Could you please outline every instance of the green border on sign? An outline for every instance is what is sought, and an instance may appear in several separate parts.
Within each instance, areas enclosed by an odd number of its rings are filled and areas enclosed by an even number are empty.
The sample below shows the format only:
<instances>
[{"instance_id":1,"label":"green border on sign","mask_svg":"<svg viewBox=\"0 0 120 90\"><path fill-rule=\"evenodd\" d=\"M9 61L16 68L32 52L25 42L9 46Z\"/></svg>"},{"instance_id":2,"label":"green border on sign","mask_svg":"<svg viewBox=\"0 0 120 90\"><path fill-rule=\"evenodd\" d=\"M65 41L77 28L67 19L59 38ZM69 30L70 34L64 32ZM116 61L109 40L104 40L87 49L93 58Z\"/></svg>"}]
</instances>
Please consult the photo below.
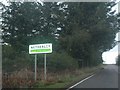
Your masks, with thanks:
<instances>
[{"instance_id":1,"label":"green border on sign","mask_svg":"<svg viewBox=\"0 0 120 90\"><path fill-rule=\"evenodd\" d=\"M52 50L50 49L38 49L34 50L31 50L31 52L50 52Z\"/></svg>"}]
</instances>

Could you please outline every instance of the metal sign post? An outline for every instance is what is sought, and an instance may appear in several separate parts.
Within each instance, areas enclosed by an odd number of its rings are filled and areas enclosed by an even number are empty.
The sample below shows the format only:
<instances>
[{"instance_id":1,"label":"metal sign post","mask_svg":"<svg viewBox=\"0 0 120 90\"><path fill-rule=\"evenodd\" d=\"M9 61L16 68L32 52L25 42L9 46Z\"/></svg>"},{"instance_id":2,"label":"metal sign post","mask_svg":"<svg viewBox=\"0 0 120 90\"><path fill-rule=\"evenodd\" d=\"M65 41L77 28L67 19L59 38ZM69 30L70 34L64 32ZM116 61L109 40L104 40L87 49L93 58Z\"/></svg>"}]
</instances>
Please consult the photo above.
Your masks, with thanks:
<instances>
[{"instance_id":1,"label":"metal sign post","mask_svg":"<svg viewBox=\"0 0 120 90\"><path fill-rule=\"evenodd\" d=\"M35 54L35 82L37 78L37 54Z\"/></svg>"},{"instance_id":2,"label":"metal sign post","mask_svg":"<svg viewBox=\"0 0 120 90\"><path fill-rule=\"evenodd\" d=\"M46 54L44 54L44 78L46 81Z\"/></svg>"},{"instance_id":3,"label":"metal sign post","mask_svg":"<svg viewBox=\"0 0 120 90\"><path fill-rule=\"evenodd\" d=\"M52 43L46 43L44 44L39 44L29 45L29 54L35 54L35 82L37 79L37 54L43 54L44 52L44 79L46 80L47 77L46 72L47 72L46 67L46 53L52 53Z\"/></svg>"}]
</instances>

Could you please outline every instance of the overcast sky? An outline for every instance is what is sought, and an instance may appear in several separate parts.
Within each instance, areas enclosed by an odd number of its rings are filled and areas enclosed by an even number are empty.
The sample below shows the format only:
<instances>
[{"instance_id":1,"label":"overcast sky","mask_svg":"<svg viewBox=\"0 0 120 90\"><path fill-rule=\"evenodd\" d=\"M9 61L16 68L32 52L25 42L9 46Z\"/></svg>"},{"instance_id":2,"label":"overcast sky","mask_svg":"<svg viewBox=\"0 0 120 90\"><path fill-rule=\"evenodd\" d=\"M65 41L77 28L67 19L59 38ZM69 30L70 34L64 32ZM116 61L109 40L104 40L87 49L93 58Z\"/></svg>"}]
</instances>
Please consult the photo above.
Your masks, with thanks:
<instances>
[{"instance_id":1,"label":"overcast sky","mask_svg":"<svg viewBox=\"0 0 120 90\"><path fill-rule=\"evenodd\" d=\"M117 45L112 49L110 51L104 52L102 56L104 61L106 61L103 63L108 64L115 64L116 62L116 58L118 55L118 45L120 45L120 43ZM117 32L115 40L119 41L118 40L118 34ZM120 36L120 33L119 34Z\"/></svg>"}]
</instances>

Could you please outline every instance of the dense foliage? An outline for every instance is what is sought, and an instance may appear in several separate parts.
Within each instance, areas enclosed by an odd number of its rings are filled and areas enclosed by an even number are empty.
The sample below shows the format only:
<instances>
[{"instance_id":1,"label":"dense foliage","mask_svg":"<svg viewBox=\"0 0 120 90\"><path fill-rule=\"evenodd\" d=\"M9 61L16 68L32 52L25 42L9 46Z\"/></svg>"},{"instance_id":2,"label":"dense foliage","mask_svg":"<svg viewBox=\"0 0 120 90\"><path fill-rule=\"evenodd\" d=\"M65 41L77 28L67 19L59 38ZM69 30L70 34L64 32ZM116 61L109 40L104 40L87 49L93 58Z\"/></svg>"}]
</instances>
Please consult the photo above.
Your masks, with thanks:
<instances>
[{"instance_id":1,"label":"dense foliage","mask_svg":"<svg viewBox=\"0 0 120 90\"><path fill-rule=\"evenodd\" d=\"M119 67L120 65L120 56L119 54L116 60L116 63Z\"/></svg>"},{"instance_id":2,"label":"dense foliage","mask_svg":"<svg viewBox=\"0 0 120 90\"><path fill-rule=\"evenodd\" d=\"M7 65L11 65L11 64L7 64L7 62L15 62L14 64L12 63L13 66L21 56L23 52L26 53L27 57L21 57L25 60L19 63L22 64L27 61L31 60L30 55L28 55L28 47L30 44L47 43L53 43L53 52L54 52L53 56L48 57L53 59L52 64L48 63L51 68L55 67L60 69L60 67L64 69L67 68L71 67L77 68L77 66L76 62L78 63L79 67L84 66L94 66L99 64L102 63L102 53L108 50L109 50L115 46L115 36L118 31L119 26L117 21L118 17L115 13L114 15L115 11L111 11L112 7L116 4L113 2L106 2L86 3L80 2L72 3L68 2L64 3L50 2L45 2L42 6L41 3L35 2L28 3L26 2L11 2L10 5L3 8L2 18L2 22L3 38L4 42L9 44L6 46L4 46L3 59L3 63ZM6 50L10 50L11 51L6 51Z\"/></svg>"}]
</instances>

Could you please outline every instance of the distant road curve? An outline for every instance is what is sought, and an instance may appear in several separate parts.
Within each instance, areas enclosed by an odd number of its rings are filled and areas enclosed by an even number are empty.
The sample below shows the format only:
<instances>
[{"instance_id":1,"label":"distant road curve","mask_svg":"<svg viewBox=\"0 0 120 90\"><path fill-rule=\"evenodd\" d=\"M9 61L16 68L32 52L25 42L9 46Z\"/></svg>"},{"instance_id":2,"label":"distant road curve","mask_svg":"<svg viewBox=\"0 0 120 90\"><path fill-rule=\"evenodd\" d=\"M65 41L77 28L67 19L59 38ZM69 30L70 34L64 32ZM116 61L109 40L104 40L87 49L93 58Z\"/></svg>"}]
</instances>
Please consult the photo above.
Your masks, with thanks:
<instances>
[{"instance_id":1,"label":"distant road curve","mask_svg":"<svg viewBox=\"0 0 120 90\"><path fill-rule=\"evenodd\" d=\"M86 80L83 80L81 83L81 81L77 83L79 84L73 85L75 87L70 86L73 87L71 89L69 88L68 90L71 90L75 88L118 88L118 66L116 65L105 65L103 70L102 70L96 74L90 77L86 78Z\"/></svg>"}]
</instances>

